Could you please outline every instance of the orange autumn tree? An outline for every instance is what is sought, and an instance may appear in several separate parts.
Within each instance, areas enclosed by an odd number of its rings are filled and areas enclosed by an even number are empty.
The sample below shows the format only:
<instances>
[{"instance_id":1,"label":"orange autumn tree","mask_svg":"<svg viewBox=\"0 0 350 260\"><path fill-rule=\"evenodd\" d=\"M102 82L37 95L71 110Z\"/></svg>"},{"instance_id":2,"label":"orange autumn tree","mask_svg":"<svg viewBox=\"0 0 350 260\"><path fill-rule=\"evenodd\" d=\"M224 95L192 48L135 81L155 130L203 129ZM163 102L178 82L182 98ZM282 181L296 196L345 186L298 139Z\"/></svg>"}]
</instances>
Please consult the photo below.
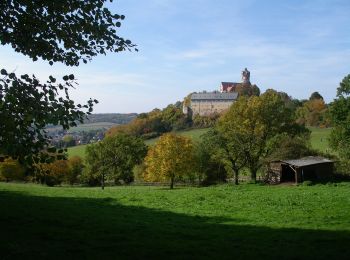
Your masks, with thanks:
<instances>
[{"instance_id":1,"label":"orange autumn tree","mask_svg":"<svg viewBox=\"0 0 350 260\"><path fill-rule=\"evenodd\" d=\"M145 159L145 166L144 179L147 181L170 181L170 188L173 189L175 181L187 176L191 173L193 164L193 145L191 139L171 133L168 133L161 136L157 144L150 148L147 155Z\"/></svg>"}]
</instances>

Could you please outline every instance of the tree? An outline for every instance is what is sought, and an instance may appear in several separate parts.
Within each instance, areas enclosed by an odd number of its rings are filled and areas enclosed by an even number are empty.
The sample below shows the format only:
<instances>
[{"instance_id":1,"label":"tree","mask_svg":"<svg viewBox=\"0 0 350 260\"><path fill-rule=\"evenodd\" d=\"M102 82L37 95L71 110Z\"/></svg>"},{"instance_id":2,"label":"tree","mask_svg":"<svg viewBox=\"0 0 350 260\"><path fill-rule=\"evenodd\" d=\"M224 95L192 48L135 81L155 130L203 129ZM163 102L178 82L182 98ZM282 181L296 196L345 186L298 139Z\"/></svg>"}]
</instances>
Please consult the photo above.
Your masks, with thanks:
<instances>
[{"instance_id":1,"label":"tree","mask_svg":"<svg viewBox=\"0 0 350 260\"><path fill-rule=\"evenodd\" d=\"M175 181L185 177L185 176L190 174L192 170L193 160L193 145L191 139L171 133L168 133L161 136L158 142L154 146L150 148L145 159L145 180L152 181L170 181L170 188L173 189Z\"/></svg>"},{"instance_id":2,"label":"tree","mask_svg":"<svg viewBox=\"0 0 350 260\"><path fill-rule=\"evenodd\" d=\"M311 150L310 140L310 136L311 132L304 132L306 133L295 136L291 136L286 133L279 134L274 137L270 139L267 145L268 153L264 160L268 163L272 161L278 160L297 159L302 157L311 155L315 155L315 151Z\"/></svg>"},{"instance_id":3,"label":"tree","mask_svg":"<svg viewBox=\"0 0 350 260\"><path fill-rule=\"evenodd\" d=\"M332 121L334 127L331 134L330 140L330 144L333 150L337 151L342 160L349 162L350 158L350 74L344 78L337 89L337 98L331 103L330 108L330 113Z\"/></svg>"},{"instance_id":4,"label":"tree","mask_svg":"<svg viewBox=\"0 0 350 260\"><path fill-rule=\"evenodd\" d=\"M118 52L135 47L130 40L126 40L116 34L117 30L121 25L121 20L124 20L125 16L111 13L104 5L107 0L86 1L76 0L72 0L68 2L45 0L40 1L30 0L26 1L16 0L9 0L0 2L0 8L2 11L0 15L0 24L2 29L0 35L0 40L3 45L8 44L12 46L16 51L28 56L35 62L38 58L48 61L51 65L54 62L61 62L70 66L78 66L81 60L85 63L93 57L99 54L106 54L106 51Z\"/></svg>"},{"instance_id":5,"label":"tree","mask_svg":"<svg viewBox=\"0 0 350 260\"><path fill-rule=\"evenodd\" d=\"M121 37L117 35L117 30L121 25L120 21L124 19L124 15L112 14L104 5L107 0L88 1L74 0L69 1L33 0L24 1L20 0L0 1L0 41L2 45L11 45L15 51L23 54L35 61L40 58L46 61L51 65L55 62L60 62L70 66L78 66L81 61L85 63L98 54L106 54L107 51L116 52L133 49L135 45ZM74 75L63 76L64 83L60 84L51 75L46 83L42 83L34 76L23 75L19 76L2 68L0 83L0 154L5 154L31 165L39 158L38 154L50 146L50 141L44 127L49 124L60 125L65 129L76 125L76 121L83 122L87 114L91 113L94 105L98 101L90 99L86 105L75 104L68 94L69 87L75 87Z\"/></svg>"},{"instance_id":6,"label":"tree","mask_svg":"<svg viewBox=\"0 0 350 260\"><path fill-rule=\"evenodd\" d=\"M260 94L260 90L258 86L254 84L255 85L251 85L250 83L239 83L236 88L235 91L236 92L240 95L238 96L250 96L254 95L255 96L259 96Z\"/></svg>"},{"instance_id":7,"label":"tree","mask_svg":"<svg viewBox=\"0 0 350 260\"><path fill-rule=\"evenodd\" d=\"M211 159L220 163L225 166L225 167L229 172L233 172L235 185L239 185L239 173L242 168L246 166L246 158L244 152L244 147L242 147L243 143L241 142L239 134L233 135L227 135L221 123L219 123L223 121L219 121L217 126L216 126L215 130L210 130L203 138L207 144L207 149L210 150Z\"/></svg>"},{"instance_id":8,"label":"tree","mask_svg":"<svg viewBox=\"0 0 350 260\"><path fill-rule=\"evenodd\" d=\"M311 96L309 101L304 102L302 106L297 108L296 112L297 122L300 124L304 124L308 126L324 127L328 127L330 124L328 117L328 109L323 99L315 98L311 99Z\"/></svg>"},{"instance_id":9,"label":"tree","mask_svg":"<svg viewBox=\"0 0 350 260\"><path fill-rule=\"evenodd\" d=\"M310 97L309 100L320 99L324 100L323 99L323 98L319 92L313 92Z\"/></svg>"},{"instance_id":10,"label":"tree","mask_svg":"<svg viewBox=\"0 0 350 260\"><path fill-rule=\"evenodd\" d=\"M141 163L147 152L147 148L144 142L141 138L123 134L119 134L112 137L108 137L101 141L95 144L89 145L86 151L86 162L89 173L93 178L100 178L102 189L104 189L105 178L112 180L116 183L120 181L127 183L133 182L133 169L135 165Z\"/></svg>"},{"instance_id":11,"label":"tree","mask_svg":"<svg viewBox=\"0 0 350 260\"><path fill-rule=\"evenodd\" d=\"M183 114L181 107L182 107L182 102L177 102L177 103L168 105L164 110L155 109L148 113L142 113L139 115L127 125L119 125L111 128L107 131L106 136L112 136L119 133L126 133L132 135L138 136L142 136L144 139L148 139L156 137L166 132L183 129L190 125L191 121L187 116Z\"/></svg>"},{"instance_id":12,"label":"tree","mask_svg":"<svg viewBox=\"0 0 350 260\"><path fill-rule=\"evenodd\" d=\"M207 133L201 136L201 141L194 143L194 157L195 171L199 182L205 185L213 184L219 182L225 182L227 178L227 174L225 165L221 157L214 155L217 155L215 148L218 146L215 139L215 134L214 130L209 130Z\"/></svg>"},{"instance_id":13,"label":"tree","mask_svg":"<svg viewBox=\"0 0 350 260\"><path fill-rule=\"evenodd\" d=\"M11 180L24 180L25 176L25 170L23 166L19 164L20 163L16 160L11 159L13 158L7 158L2 162L0 162L0 177L4 178L6 181L7 182Z\"/></svg>"},{"instance_id":14,"label":"tree","mask_svg":"<svg viewBox=\"0 0 350 260\"><path fill-rule=\"evenodd\" d=\"M73 145L75 145L75 141L73 136L71 135L65 135L62 139L63 142L65 147L75 146Z\"/></svg>"},{"instance_id":15,"label":"tree","mask_svg":"<svg viewBox=\"0 0 350 260\"><path fill-rule=\"evenodd\" d=\"M69 170L67 175L65 177L65 181L70 184L72 185L78 182L78 179L81 174L82 174L84 166L83 161L80 156L74 156L70 158L69 157L68 164Z\"/></svg>"},{"instance_id":16,"label":"tree","mask_svg":"<svg viewBox=\"0 0 350 260\"><path fill-rule=\"evenodd\" d=\"M38 163L35 168L36 172L35 176L38 182L39 180L41 184L45 184L49 186L60 185L64 180L66 176L68 176L70 171L67 160L55 160L55 161L48 163Z\"/></svg>"},{"instance_id":17,"label":"tree","mask_svg":"<svg viewBox=\"0 0 350 260\"><path fill-rule=\"evenodd\" d=\"M269 140L278 134L287 133L291 135L295 135L303 131L302 127L297 126L294 122L292 110L288 108L280 95L276 91L270 90L258 97L253 96L249 98L242 97L230 107L229 111L220 119L219 124L220 133L233 145L232 150L233 154L243 152L243 156L246 163L246 167L250 170L252 181L256 181L257 172L263 164L262 159L268 154L267 145ZM235 149L234 145L238 145L239 149Z\"/></svg>"}]
</instances>

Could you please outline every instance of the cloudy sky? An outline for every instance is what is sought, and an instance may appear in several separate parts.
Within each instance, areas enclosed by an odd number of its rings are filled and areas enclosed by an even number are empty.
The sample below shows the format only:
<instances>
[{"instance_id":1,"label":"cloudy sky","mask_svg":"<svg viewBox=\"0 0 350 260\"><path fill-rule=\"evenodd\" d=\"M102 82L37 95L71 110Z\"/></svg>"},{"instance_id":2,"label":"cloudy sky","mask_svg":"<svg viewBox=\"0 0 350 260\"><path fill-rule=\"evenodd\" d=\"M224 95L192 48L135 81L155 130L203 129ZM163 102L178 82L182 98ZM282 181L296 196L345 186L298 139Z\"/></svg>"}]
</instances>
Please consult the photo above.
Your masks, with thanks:
<instances>
[{"instance_id":1,"label":"cloudy sky","mask_svg":"<svg viewBox=\"0 0 350 260\"><path fill-rule=\"evenodd\" d=\"M41 61L33 62L28 58L15 52L9 47L0 46L0 67L19 73L32 73L43 79L49 75L60 77L66 74L74 73L79 81L79 87L72 91L72 98L81 103L91 97L101 101L95 108L96 113L111 112L127 113L132 112L146 112L156 107L161 108L182 99L190 92L217 89L221 81L240 81L240 73L246 66L251 72L251 81L259 86L262 91L271 88L285 92L296 98L308 98L312 92L319 91L328 102L334 99L337 86L344 76L350 73L350 0L284 0L255 0L190 0L118 0L108 6L116 13L127 15L119 34L137 44L140 51L99 56L89 63L76 68L66 67L61 64L50 65Z\"/></svg>"}]
</instances>

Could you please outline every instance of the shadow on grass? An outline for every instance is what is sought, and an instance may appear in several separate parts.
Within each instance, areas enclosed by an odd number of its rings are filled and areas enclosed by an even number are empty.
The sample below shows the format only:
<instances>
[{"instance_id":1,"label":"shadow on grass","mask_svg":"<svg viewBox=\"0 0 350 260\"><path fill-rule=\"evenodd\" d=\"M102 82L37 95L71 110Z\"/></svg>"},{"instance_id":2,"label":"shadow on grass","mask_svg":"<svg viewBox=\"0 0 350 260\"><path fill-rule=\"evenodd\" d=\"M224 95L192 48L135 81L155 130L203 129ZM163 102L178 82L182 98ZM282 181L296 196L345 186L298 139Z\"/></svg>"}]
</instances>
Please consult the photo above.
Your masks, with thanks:
<instances>
[{"instance_id":1,"label":"shadow on grass","mask_svg":"<svg viewBox=\"0 0 350 260\"><path fill-rule=\"evenodd\" d=\"M142 207L124 206L112 198L97 199L83 198L38 197L12 192L0 192L0 259L30 259L34 258L77 259L170 259L201 259L205 258L228 259L240 258L247 259L253 258L262 259L280 258L285 259L315 258L320 259L347 259L350 255L350 232L344 231L325 231L294 229L276 229L255 226L239 225L239 220L199 217L154 210ZM232 224L220 224L229 220Z\"/></svg>"}]
</instances>

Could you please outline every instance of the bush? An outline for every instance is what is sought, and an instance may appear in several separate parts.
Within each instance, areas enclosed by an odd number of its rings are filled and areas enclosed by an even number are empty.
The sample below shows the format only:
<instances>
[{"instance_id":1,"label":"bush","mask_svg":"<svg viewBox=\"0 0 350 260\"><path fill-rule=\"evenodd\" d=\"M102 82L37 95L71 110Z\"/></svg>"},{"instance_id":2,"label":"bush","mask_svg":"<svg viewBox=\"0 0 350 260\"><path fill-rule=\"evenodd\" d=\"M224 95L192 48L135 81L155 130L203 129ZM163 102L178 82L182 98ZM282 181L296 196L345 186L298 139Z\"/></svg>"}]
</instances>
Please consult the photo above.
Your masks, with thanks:
<instances>
[{"instance_id":1,"label":"bush","mask_svg":"<svg viewBox=\"0 0 350 260\"><path fill-rule=\"evenodd\" d=\"M217 122L219 117L220 117L220 114L215 113L208 116L202 116L198 115L198 114L193 117L193 126L196 128L204 128L211 127L215 126L216 122Z\"/></svg>"},{"instance_id":2,"label":"bush","mask_svg":"<svg viewBox=\"0 0 350 260\"><path fill-rule=\"evenodd\" d=\"M341 160L337 162L336 161L335 168L335 172L338 174L346 176L344 175L346 175L350 177L350 161L344 159L342 160Z\"/></svg>"},{"instance_id":3,"label":"bush","mask_svg":"<svg viewBox=\"0 0 350 260\"><path fill-rule=\"evenodd\" d=\"M40 183L50 186L60 185L64 180L66 175L67 176L68 176L70 170L68 165L68 161L64 160L57 160L52 163L40 163L36 165L36 177L37 181L40 181Z\"/></svg>"},{"instance_id":4,"label":"bush","mask_svg":"<svg viewBox=\"0 0 350 260\"><path fill-rule=\"evenodd\" d=\"M135 166L133 170L134 176L134 180L137 181L144 181L144 176L145 168L146 168L144 163L142 163L140 164Z\"/></svg>"},{"instance_id":5,"label":"bush","mask_svg":"<svg viewBox=\"0 0 350 260\"><path fill-rule=\"evenodd\" d=\"M86 165L88 166L84 168L81 175L79 179L80 183L91 187L100 186L101 184L101 176L95 168L90 165Z\"/></svg>"},{"instance_id":6,"label":"bush","mask_svg":"<svg viewBox=\"0 0 350 260\"><path fill-rule=\"evenodd\" d=\"M304 186L312 186L313 184L313 182L311 181L305 181L301 184Z\"/></svg>"},{"instance_id":7,"label":"bush","mask_svg":"<svg viewBox=\"0 0 350 260\"><path fill-rule=\"evenodd\" d=\"M0 163L0 175L5 182L16 180L25 180L25 168L16 160L14 160L10 158L6 159Z\"/></svg>"},{"instance_id":8,"label":"bush","mask_svg":"<svg viewBox=\"0 0 350 260\"><path fill-rule=\"evenodd\" d=\"M66 180L64 181L72 185L79 182L79 177L80 177L83 171L84 166L83 161L79 156L74 156L68 160L68 167L69 169L66 174L64 179Z\"/></svg>"}]
</instances>

